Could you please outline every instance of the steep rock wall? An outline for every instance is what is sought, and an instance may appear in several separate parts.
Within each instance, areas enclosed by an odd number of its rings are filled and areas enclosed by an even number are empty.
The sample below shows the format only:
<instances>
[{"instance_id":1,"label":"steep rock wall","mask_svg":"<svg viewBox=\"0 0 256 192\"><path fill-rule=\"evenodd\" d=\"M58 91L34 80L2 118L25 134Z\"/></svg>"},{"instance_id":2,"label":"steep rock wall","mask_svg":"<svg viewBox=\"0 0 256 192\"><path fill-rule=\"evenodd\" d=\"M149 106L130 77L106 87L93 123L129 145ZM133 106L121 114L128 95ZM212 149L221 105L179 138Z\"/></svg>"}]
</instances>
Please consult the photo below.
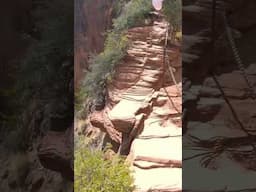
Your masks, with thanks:
<instances>
[{"instance_id":1,"label":"steep rock wall","mask_svg":"<svg viewBox=\"0 0 256 192\"><path fill-rule=\"evenodd\" d=\"M75 64L74 69L75 73L75 87L77 88L81 79L84 75L83 71L88 69L88 62L90 54L96 54L103 50L105 36L104 33L111 27L112 23L112 19L114 15L113 8L117 0L109 0L105 1L95 0L91 0L87 1L83 0L78 0L75 5L75 47Z\"/></svg>"}]
</instances>

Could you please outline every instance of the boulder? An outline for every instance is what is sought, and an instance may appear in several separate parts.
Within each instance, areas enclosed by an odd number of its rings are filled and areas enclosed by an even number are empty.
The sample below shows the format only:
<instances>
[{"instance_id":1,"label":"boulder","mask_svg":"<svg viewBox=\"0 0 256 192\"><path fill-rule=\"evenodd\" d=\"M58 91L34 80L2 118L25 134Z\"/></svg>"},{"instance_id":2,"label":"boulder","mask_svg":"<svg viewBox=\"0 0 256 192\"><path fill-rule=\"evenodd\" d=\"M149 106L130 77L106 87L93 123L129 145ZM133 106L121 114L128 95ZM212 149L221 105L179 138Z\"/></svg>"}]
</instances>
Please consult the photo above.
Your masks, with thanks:
<instances>
[{"instance_id":1,"label":"boulder","mask_svg":"<svg viewBox=\"0 0 256 192\"><path fill-rule=\"evenodd\" d=\"M41 141L38 147L38 155L40 162L42 166L48 169L59 172L63 175L62 176L72 181L74 178L74 172L72 164L73 162L73 126L66 130L66 132L61 132L49 131Z\"/></svg>"}]
</instances>

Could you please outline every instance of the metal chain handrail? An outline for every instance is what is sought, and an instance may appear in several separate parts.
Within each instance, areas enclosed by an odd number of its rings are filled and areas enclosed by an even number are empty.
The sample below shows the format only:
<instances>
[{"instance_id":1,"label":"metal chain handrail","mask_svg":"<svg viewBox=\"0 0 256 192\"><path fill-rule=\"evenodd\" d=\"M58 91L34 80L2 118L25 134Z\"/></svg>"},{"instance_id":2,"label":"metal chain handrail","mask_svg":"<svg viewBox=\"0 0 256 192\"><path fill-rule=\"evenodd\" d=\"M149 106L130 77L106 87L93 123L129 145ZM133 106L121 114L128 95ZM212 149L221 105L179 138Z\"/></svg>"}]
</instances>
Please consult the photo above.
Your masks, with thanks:
<instances>
[{"instance_id":1,"label":"metal chain handrail","mask_svg":"<svg viewBox=\"0 0 256 192\"><path fill-rule=\"evenodd\" d=\"M231 49L233 53L234 58L241 73L243 77L249 88L251 98L254 99L256 99L256 94L255 90L251 81L250 81L245 69L245 66L241 58L237 47L235 41L230 27L228 23L227 18L225 12L226 12L224 9L223 18L224 24L227 36L228 41L230 45Z\"/></svg>"},{"instance_id":2,"label":"metal chain handrail","mask_svg":"<svg viewBox=\"0 0 256 192\"><path fill-rule=\"evenodd\" d=\"M169 29L168 31L169 27L169 24L167 23L166 27L166 31L165 42L163 55L164 67L167 67L167 70L168 71L171 78L176 87L178 94L182 93L181 92L181 90L179 88L173 72L169 62L169 59L168 54L166 54L167 47L168 43ZM180 114L181 114L183 113L179 110L178 109L175 105L175 104L172 99L168 94L167 90L164 87L164 91L166 92L168 98L172 104L175 110ZM167 66L166 65L166 60L167 62Z\"/></svg>"},{"instance_id":3,"label":"metal chain handrail","mask_svg":"<svg viewBox=\"0 0 256 192\"><path fill-rule=\"evenodd\" d=\"M212 77L221 93L224 99L231 111L233 116L242 130L246 133L249 138L251 136L251 133L248 131L240 120L234 108L226 95L215 74L214 75L214 70L211 72L212 76ZM217 0L213 0L212 7L212 43L213 57L212 61L214 65L215 63L215 39L215 30L216 10L216 4ZM246 77L244 78L247 78L245 71L245 68L243 64L241 58L238 66L240 70L240 66L241 67L241 71L243 70ZM238 51L233 40L232 48L235 48L236 52L236 58L240 58ZM254 151L256 151L256 147L252 142L252 145L251 145ZM224 16L226 12L226 11L224 8ZM233 32L229 31L231 35L233 34L231 33ZM227 20L224 21L227 23ZM228 24L227 25L228 27ZM230 31L230 28L229 29Z\"/></svg>"},{"instance_id":4,"label":"metal chain handrail","mask_svg":"<svg viewBox=\"0 0 256 192\"><path fill-rule=\"evenodd\" d=\"M178 86L178 84L176 80L171 66L169 61L169 57L167 53L166 55L167 44L168 46L169 29L168 31L169 27L169 25L167 22L166 31L165 41L164 50L164 62L165 64L167 60L167 70L172 80L175 85L178 92L179 93L181 93L181 91Z\"/></svg>"}]
</instances>

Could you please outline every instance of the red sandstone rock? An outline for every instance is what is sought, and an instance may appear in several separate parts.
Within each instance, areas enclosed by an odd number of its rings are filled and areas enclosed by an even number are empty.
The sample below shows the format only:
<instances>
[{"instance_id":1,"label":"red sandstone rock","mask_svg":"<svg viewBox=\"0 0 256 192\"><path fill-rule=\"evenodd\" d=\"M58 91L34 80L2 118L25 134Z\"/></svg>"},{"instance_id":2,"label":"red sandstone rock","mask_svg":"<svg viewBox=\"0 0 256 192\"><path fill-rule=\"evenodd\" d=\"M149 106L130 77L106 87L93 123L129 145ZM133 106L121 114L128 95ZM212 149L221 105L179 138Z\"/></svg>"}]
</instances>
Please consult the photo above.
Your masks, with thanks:
<instances>
[{"instance_id":1,"label":"red sandstone rock","mask_svg":"<svg viewBox=\"0 0 256 192\"><path fill-rule=\"evenodd\" d=\"M155 22L153 26L141 27L132 28L128 32L128 37L131 42L131 46L122 62L116 68L116 72L112 82L108 86L108 93L109 99L105 109L99 112L93 112L90 116L90 120L92 125L99 128L110 136L110 138L121 144L120 153L127 151L131 146L130 155L132 163L138 165L135 168L135 183L137 187L146 191L151 187L160 190L164 189L181 190L181 123L181 102L180 84L178 88L174 85L170 84L171 80L165 81L165 69L163 65L163 39L165 38L166 24L163 20L162 22ZM181 63L179 57L180 53L178 48L172 50L168 48L167 50L171 63L175 63L175 67L180 67ZM182 71L176 70L175 75L180 80ZM145 156L138 162L133 159L141 156ZM141 180L146 177L149 182L145 184Z\"/></svg>"}]
</instances>

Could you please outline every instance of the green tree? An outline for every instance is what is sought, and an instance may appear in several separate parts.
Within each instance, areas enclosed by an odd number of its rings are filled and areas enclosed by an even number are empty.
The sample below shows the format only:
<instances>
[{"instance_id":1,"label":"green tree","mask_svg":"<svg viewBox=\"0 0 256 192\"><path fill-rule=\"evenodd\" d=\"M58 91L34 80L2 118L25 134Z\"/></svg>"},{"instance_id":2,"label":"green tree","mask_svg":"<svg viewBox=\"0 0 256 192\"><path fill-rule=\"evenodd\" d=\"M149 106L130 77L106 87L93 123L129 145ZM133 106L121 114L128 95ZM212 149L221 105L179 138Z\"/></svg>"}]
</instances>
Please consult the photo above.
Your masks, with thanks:
<instances>
[{"instance_id":1,"label":"green tree","mask_svg":"<svg viewBox=\"0 0 256 192\"><path fill-rule=\"evenodd\" d=\"M75 155L75 167L74 171L75 173L75 177L74 190L78 192L132 192L134 188L133 185L133 180L130 174L129 166L124 163L124 159L116 155L113 156L111 160L104 158L104 151L99 150L95 149L92 149L88 146L81 146L76 148Z\"/></svg>"},{"instance_id":2,"label":"green tree","mask_svg":"<svg viewBox=\"0 0 256 192\"><path fill-rule=\"evenodd\" d=\"M163 12L167 19L167 20L173 28L175 32L181 31L182 23L182 1L180 0L165 0L163 4Z\"/></svg>"}]
</instances>

